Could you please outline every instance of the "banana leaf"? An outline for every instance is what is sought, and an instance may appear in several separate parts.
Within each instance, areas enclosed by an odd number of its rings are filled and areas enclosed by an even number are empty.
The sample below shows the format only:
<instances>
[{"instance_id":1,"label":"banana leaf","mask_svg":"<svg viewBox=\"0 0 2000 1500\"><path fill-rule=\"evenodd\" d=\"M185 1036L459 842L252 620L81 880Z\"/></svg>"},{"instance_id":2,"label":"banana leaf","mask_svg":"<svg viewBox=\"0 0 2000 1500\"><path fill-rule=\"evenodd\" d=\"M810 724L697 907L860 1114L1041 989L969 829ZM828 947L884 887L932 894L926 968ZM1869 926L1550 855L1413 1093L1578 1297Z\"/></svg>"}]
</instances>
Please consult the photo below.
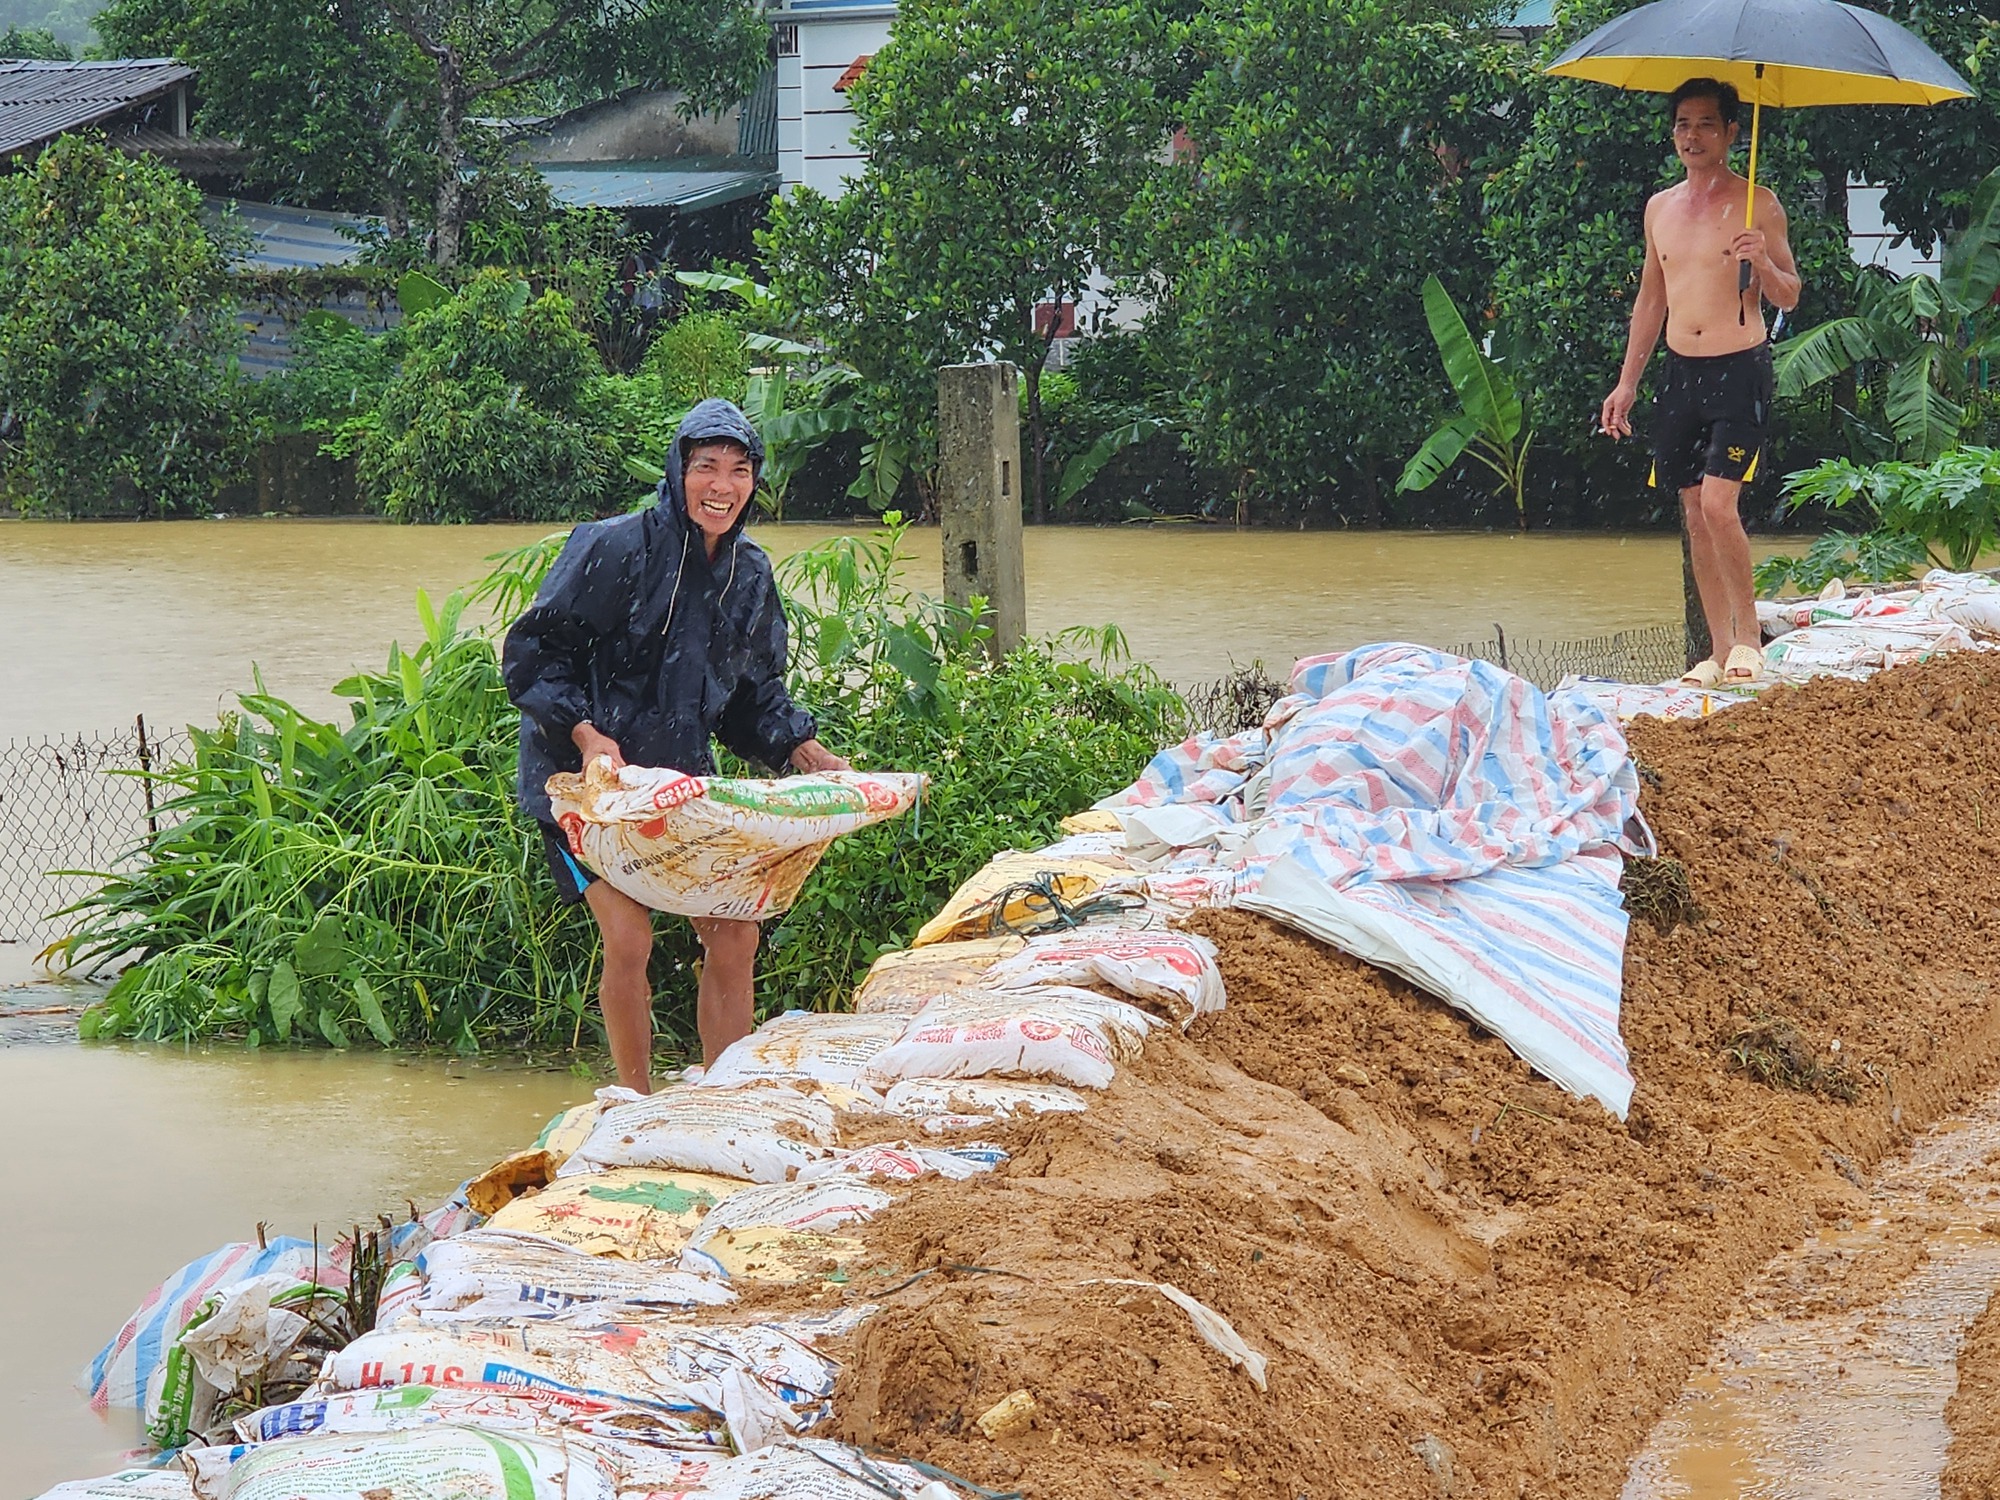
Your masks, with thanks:
<instances>
[{"instance_id":1,"label":"banana leaf","mask_svg":"<svg viewBox=\"0 0 2000 1500\"><path fill-rule=\"evenodd\" d=\"M1431 434L1417 453L1408 461L1396 487L1399 493L1427 488L1457 461L1469 444L1482 433L1482 423L1470 413L1463 413Z\"/></svg>"},{"instance_id":2,"label":"banana leaf","mask_svg":"<svg viewBox=\"0 0 2000 1500\"><path fill-rule=\"evenodd\" d=\"M1963 415L1962 407L1938 388L1937 378L1949 353L1941 344L1927 341L1895 364L1887 376L1883 410L1897 439L1909 454L1926 461L1945 451L1958 437Z\"/></svg>"},{"instance_id":3,"label":"banana leaf","mask_svg":"<svg viewBox=\"0 0 2000 1500\"><path fill-rule=\"evenodd\" d=\"M1464 410L1499 447L1509 447L1521 432L1522 404L1512 383L1476 344L1448 292L1434 274L1426 277L1422 292L1427 321L1449 377Z\"/></svg>"},{"instance_id":4,"label":"banana leaf","mask_svg":"<svg viewBox=\"0 0 2000 1500\"><path fill-rule=\"evenodd\" d=\"M1165 424L1155 419L1141 418L1102 434L1089 448L1071 458L1064 467L1055 496L1055 505L1059 511L1066 507L1119 452L1126 448L1145 441L1165 429Z\"/></svg>"},{"instance_id":5,"label":"banana leaf","mask_svg":"<svg viewBox=\"0 0 2000 1500\"><path fill-rule=\"evenodd\" d=\"M1966 315L1976 315L1989 307L2000 288L2000 168L1985 176L1974 192L1967 226L1947 242L1941 265L1940 284L1945 295L1954 307Z\"/></svg>"}]
</instances>

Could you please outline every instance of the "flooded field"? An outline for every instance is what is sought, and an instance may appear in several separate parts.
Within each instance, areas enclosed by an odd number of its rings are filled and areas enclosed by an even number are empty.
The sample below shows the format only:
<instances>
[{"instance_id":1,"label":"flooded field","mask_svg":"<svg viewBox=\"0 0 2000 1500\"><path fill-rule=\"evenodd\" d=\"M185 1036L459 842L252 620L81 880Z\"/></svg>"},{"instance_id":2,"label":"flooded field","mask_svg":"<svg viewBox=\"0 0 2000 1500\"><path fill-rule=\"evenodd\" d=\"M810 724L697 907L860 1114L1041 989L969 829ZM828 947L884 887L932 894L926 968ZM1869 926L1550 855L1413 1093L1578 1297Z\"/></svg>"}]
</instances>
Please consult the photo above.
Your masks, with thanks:
<instances>
[{"instance_id":1,"label":"flooded field","mask_svg":"<svg viewBox=\"0 0 2000 1500\"><path fill-rule=\"evenodd\" d=\"M6 1011L73 1003L87 995L46 985L30 992L0 990L0 1133L16 1144L0 1252L0 1494L27 1497L58 1481L108 1471L139 1438L133 1413L114 1413L110 1425L91 1415L70 1382L154 1285L182 1264L230 1239L254 1239L261 1221L276 1233L333 1235L359 1221L433 1205L498 1156L523 1145L555 1111L588 1095L591 1085L566 1073L425 1058L83 1044L65 1038L74 1020L57 1015L4 1021Z\"/></svg>"},{"instance_id":2,"label":"flooded field","mask_svg":"<svg viewBox=\"0 0 2000 1500\"><path fill-rule=\"evenodd\" d=\"M142 524L10 522L0 526L0 628L15 647L0 664L0 738L114 729L142 712L157 726L209 722L250 684L253 662L271 689L321 713L334 707L327 689L358 666L378 667L390 640L417 634L413 594L421 586L437 597L486 572L485 557L546 535L544 526L412 527L334 521L236 520ZM1029 528L1026 554L1030 628L1038 633L1111 622L1123 627L1135 652L1177 683L1195 682L1260 659L1281 673L1296 656L1395 638L1445 645L1490 637L1496 621L1513 637L1584 637L1678 620L1682 606L1679 544L1675 535L1518 535L1510 533L1247 532L1186 528ZM822 525L754 527L756 539L780 556L840 533ZM938 532L911 533L911 584L939 591ZM1803 541L1761 541L1758 554L1804 545Z\"/></svg>"}]
</instances>

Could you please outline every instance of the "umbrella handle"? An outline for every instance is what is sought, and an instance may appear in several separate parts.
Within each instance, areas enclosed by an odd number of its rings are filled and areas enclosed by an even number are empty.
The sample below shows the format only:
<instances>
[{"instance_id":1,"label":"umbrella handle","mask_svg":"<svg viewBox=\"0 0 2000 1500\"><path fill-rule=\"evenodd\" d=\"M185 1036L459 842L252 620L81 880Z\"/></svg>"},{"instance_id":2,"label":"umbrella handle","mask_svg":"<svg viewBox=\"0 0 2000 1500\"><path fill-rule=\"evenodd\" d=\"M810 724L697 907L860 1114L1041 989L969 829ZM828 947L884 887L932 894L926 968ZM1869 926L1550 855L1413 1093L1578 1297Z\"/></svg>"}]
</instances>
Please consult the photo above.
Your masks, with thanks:
<instances>
[{"instance_id":1,"label":"umbrella handle","mask_svg":"<svg viewBox=\"0 0 2000 1500\"><path fill-rule=\"evenodd\" d=\"M1753 94L1753 117L1749 153L1745 210L1745 230L1754 227L1754 201L1761 112L1761 82L1764 72L1764 64L1756 64L1755 75L1758 82ZM1749 290L1753 268L1746 259L1739 262L1739 325L1746 323L1746 315L1741 303L1743 294Z\"/></svg>"}]
</instances>

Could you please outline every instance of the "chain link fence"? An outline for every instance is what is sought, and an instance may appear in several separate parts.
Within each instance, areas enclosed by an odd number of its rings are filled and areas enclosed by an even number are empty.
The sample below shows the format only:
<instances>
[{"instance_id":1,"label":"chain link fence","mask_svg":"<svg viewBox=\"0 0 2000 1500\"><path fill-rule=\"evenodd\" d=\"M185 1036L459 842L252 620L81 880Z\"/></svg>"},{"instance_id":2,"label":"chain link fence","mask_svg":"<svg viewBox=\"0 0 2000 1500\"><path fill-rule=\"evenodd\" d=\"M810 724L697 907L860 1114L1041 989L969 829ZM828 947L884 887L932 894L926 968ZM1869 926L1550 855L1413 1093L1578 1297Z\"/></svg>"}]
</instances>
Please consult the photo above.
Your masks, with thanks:
<instances>
[{"instance_id":1,"label":"chain link fence","mask_svg":"<svg viewBox=\"0 0 2000 1500\"><path fill-rule=\"evenodd\" d=\"M40 948L60 936L64 926L51 915L87 895L98 883L88 874L58 874L54 871L107 871L134 856L139 838L160 820L156 804L173 794L147 774L190 756L191 746L183 732L156 736L139 717L127 729L106 733L32 737L0 743L0 942Z\"/></svg>"},{"instance_id":2,"label":"chain link fence","mask_svg":"<svg viewBox=\"0 0 2000 1500\"><path fill-rule=\"evenodd\" d=\"M1490 639L1458 643L1445 648L1455 655L1494 663L1548 691L1570 675L1607 678L1628 682L1653 683L1678 678L1686 665L1686 639L1681 625L1647 627L1595 637L1561 640L1510 637L1498 623ZM1272 705L1286 693L1285 680L1271 675L1260 661L1218 679L1183 689L1190 730L1230 733L1259 726Z\"/></svg>"},{"instance_id":3,"label":"chain link fence","mask_svg":"<svg viewBox=\"0 0 2000 1500\"><path fill-rule=\"evenodd\" d=\"M1555 688L1566 675L1607 678L1632 683L1656 683L1678 678L1687 666L1685 629L1680 624L1653 626L1582 639L1560 640L1510 638L1497 623L1491 640L1462 643L1447 648L1456 654L1497 664L1546 690Z\"/></svg>"}]
</instances>

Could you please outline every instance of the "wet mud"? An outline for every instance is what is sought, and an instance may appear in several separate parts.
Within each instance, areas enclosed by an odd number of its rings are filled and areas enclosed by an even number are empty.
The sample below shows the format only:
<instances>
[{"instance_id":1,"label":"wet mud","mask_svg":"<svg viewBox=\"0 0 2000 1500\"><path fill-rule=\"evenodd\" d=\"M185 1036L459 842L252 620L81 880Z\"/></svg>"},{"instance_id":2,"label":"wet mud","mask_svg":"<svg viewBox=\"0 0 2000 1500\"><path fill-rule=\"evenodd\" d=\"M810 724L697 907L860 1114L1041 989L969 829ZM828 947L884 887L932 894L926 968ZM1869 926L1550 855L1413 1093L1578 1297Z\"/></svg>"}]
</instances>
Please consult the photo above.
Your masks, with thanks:
<instances>
[{"instance_id":1,"label":"wet mud","mask_svg":"<svg viewBox=\"0 0 2000 1500\"><path fill-rule=\"evenodd\" d=\"M919 1190L875 1221L849 1285L785 1293L802 1302L867 1296L884 1309L851 1340L837 1398L837 1436L918 1455L986 1484L1043 1496L1609 1496L1774 1255L1806 1243L1805 1257L1751 1296L1784 1300L1796 1279L1863 1330L1895 1311L1910 1276L1951 1271L1960 1239L1967 1287L1985 1275L1987 1240L1948 1203L1891 1211L1868 1180L1885 1158L2000 1078L2000 1029L1990 993L2000 933L1990 898L2000 826L2000 666L1969 655L1852 684L1820 681L1704 723L1636 726L1647 816L1684 872L1694 911L1633 925L1622 1021L1639 1087L1625 1123L1537 1078L1498 1041L1400 981L1246 913L1206 912L1194 924L1221 944L1231 1003L1225 1014L1157 1043L1087 1112L1007 1128L1013 1161L989 1178ZM1171 1283L1221 1313L1271 1364L1261 1392L1160 1295L1118 1280ZM1891 1359L1941 1366L1976 1308L1970 1294ZM1016 1390L1035 1398L1029 1421L993 1438L977 1420ZM1908 1370L1848 1364L1893 1404ZM1717 1390L1753 1366L1716 1370Z\"/></svg>"}]
</instances>

